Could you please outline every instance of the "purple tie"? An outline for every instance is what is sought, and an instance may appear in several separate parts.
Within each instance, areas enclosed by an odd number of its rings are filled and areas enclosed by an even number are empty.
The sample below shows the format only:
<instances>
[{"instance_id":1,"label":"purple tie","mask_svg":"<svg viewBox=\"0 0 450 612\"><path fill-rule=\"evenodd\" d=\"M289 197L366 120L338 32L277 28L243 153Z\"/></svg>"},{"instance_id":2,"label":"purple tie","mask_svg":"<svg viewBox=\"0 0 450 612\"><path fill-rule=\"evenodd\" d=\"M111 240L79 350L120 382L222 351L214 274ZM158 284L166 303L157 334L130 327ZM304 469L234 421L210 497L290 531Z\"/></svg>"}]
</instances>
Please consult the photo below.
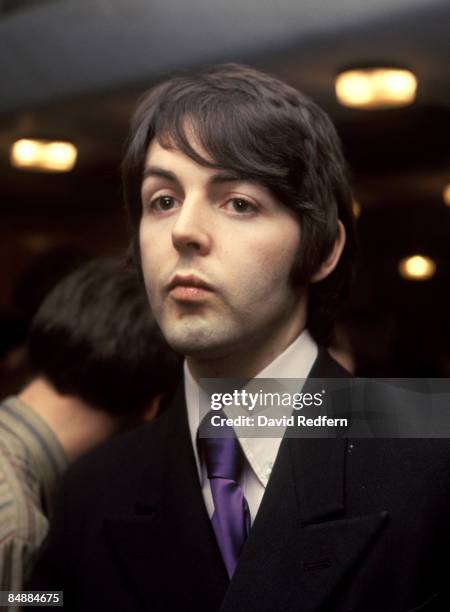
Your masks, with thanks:
<instances>
[{"instance_id":1,"label":"purple tie","mask_svg":"<svg viewBox=\"0 0 450 612\"><path fill-rule=\"evenodd\" d=\"M212 519L212 524L229 577L231 578L234 572L245 541L249 534L251 525L249 509L242 490L237 481L242 463L242 452L237 439L233 432L232 437L220 438L198 438L199 446L204 459L211 488L215 510Z\"/></svg>"}]
</instances>

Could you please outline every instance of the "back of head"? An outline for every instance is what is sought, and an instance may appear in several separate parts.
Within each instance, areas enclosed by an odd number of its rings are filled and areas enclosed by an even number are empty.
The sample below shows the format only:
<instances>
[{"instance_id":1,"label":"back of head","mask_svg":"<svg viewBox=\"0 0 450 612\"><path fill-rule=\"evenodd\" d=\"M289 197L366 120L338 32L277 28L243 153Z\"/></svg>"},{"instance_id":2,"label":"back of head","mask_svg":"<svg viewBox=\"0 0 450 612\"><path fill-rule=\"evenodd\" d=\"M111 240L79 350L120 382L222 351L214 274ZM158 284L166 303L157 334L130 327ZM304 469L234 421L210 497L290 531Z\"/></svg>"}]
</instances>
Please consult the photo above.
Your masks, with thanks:
<instances>
[{"instance_id":1,"label":"back of head","mask_svg":"<svg viewBox=\"0 0 450 612\"><path fill-rule=\"evenodd\" d=\"M27 324L31 323L32 319L46 295L55 287L57 283L80 266L88 261L92 257L84 249L69 244L51 247L35 256L20 278L14 290L14 305L26 318Z\"/></svg>"},{"instance_id":2,"label":"back of head","mask_svg":"<svg viewBox=\"0 0 450 612\"><path fill-rule=\"evenodd\" d=\"M296 212L302 229L300 250L292 272L292 283L297 286L306 286L329 253L337 236L339 218L345 227L347 239L339 264L328 278L310 287L308 327L320 341L327 338L338 303L346 293L350 281L355 250L355 238L351 204L351 195L345 163L336 130L327 115L309 98L284 82L249 67L226 63L197 74L177 77L164 82L147 92L133 118L128 150L123 163L124 192L132 227L136 255L138 251L137 233L141 212L140 190L146 153L150 142L156 138L162 146L177 148L197 162L207 167L227 169L244 178L259 182L266 186L279 202ZM208 157L201 157L192 145L191 135Z\"/></svg>"},{"instance_id":3,"label":"back of head","mask_svg":"<svg viewBox=\"0 0 450 612\"><path fill-rule=\"evenodd\" d=\"M180 359L167 345L153 319L138 274L118 258L104 258L91 261L62 280L44 300L33 320L29 340L30 356L36 373L43 376L63 395L72 395L97 408L116 415L135 415L144 410L152 398L159 394L172 392L180 375Z\"/></svg>"}]
</instances>

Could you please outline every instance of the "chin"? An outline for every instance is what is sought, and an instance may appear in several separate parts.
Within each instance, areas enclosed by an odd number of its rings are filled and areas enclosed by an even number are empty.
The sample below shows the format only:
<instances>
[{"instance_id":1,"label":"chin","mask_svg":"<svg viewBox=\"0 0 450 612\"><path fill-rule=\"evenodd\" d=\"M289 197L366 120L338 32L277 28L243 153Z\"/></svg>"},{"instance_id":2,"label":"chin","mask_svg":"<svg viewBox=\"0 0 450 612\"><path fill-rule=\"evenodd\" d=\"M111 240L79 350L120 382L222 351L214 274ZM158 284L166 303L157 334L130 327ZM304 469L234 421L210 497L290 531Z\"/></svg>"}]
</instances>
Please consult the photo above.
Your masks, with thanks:
<instances>
[{"instance_id":1,"label":"chin","mask_svg":"<svg viewBox=\"0 0 450 612\"><path fill-rule=\"evenodd\" d=\"M189 334L177 334L172 331L164 334L167 341L173 350L187 357L191 357L203 359L214 359L222 357L227 353L228 342L223 338L219 338L210 333L206 333L206 330L193 332L192 330Z\"/></svg>"}]
</instances>

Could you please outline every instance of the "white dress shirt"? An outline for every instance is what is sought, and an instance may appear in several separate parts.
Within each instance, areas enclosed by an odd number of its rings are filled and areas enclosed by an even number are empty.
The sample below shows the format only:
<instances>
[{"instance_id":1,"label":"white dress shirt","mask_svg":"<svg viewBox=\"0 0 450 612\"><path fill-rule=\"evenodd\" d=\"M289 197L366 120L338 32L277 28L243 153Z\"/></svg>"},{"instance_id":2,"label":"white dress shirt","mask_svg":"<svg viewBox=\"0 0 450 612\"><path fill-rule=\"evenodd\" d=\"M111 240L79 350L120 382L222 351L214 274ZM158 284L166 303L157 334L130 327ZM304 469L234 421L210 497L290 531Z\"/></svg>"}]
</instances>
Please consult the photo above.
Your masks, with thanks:
<instances>
[{"instance_id":1,"label":"white dress shirt","mask_svg":"<svg viewBox=\"0 0 450 612\"><path fill-rule=\"evenodd\" d=\"M272 438L239 438L246 460L239 483L242 488L249 507L252 523L256 516L263 496L282 440L282 436ZM303 379L307 378L318 353L317 345L307 330L304 330L290 346L265 368L254 377L257 378L282 378ZM205 503L210 518L214 511L214 507L209 480L207 476L205 467L200 462L196 441L200 418L199 410L201 389L191 374L185 360L184 367L184 384L189 426L193 448L197 464L200 482Z\"/></svg>"}]
</instances>

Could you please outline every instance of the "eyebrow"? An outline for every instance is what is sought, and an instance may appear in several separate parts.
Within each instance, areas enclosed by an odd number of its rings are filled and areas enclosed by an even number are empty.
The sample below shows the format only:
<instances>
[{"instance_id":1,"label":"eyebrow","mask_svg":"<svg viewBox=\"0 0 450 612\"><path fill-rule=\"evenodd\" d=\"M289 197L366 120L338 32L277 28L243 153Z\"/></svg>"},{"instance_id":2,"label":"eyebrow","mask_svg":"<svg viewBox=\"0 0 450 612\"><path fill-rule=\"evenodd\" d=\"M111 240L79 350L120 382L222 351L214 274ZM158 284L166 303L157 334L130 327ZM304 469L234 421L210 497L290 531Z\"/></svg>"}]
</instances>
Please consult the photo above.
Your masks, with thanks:
<instances>
[{"instance_id":1,"label":"eyebrow","mask_svg":"<svg viewBox=\"0 0 450 612\"><path fill-rule=\"evenodd\" d=\"M213 185L231 182L237 182L239 181L254 182L244 175L231 171L219 171L210 178L209 183ZM143 172L142 180L152 177L161 178L175 183L179 182L177 177L173 172L157 166L147 166Z\"/></svg>"}]
</instances>

